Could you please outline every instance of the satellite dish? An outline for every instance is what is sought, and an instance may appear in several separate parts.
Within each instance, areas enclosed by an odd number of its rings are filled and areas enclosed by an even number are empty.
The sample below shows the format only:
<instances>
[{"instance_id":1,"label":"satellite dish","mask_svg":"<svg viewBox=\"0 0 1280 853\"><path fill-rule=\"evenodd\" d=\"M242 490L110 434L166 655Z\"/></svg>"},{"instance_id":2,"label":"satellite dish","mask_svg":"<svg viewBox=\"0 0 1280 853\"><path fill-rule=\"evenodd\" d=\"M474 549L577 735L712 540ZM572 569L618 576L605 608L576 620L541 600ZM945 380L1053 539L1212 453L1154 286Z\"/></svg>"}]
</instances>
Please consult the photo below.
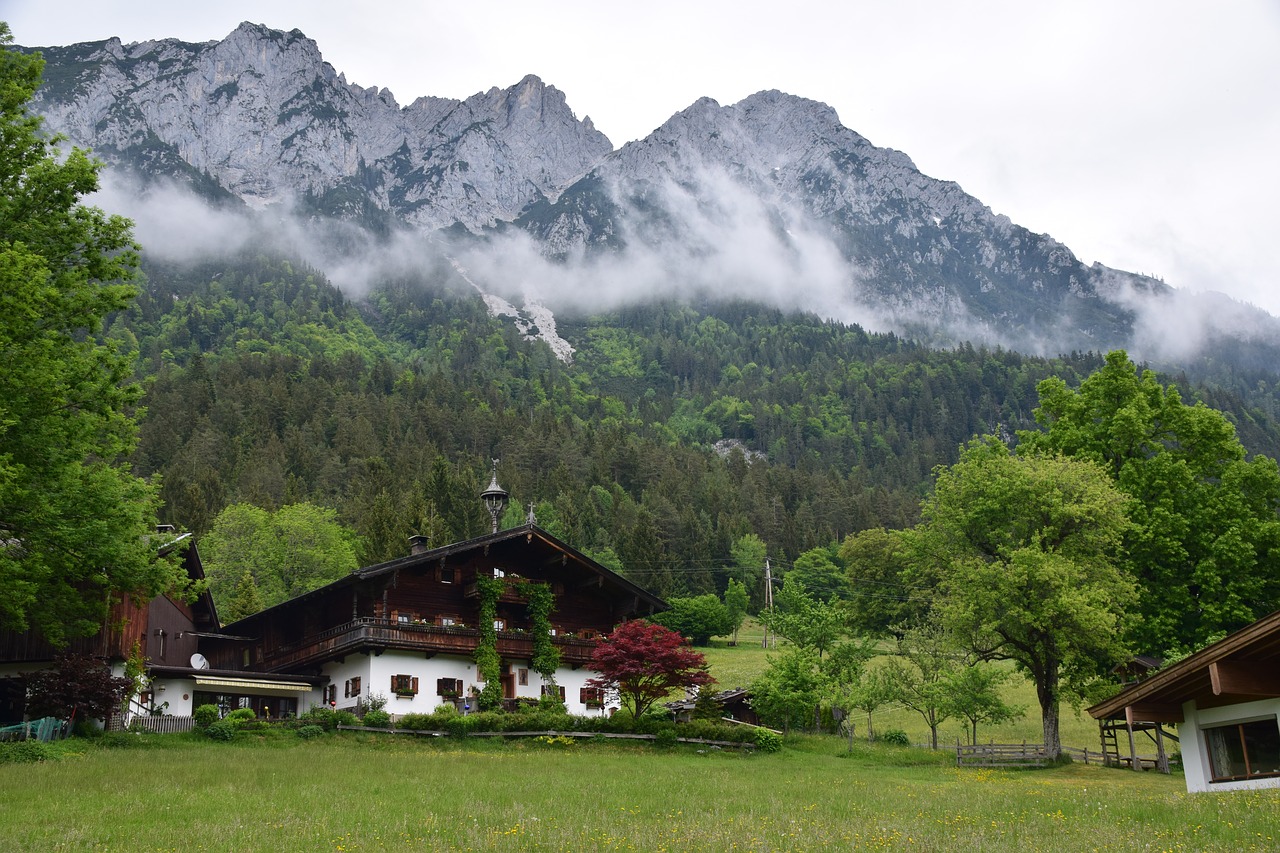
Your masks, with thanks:
<instances>
[{"instance_id":1,"label":"satellite dish","mask_svg":"<svg viewBox=\"0 0 1280 853\"><path fill-rule=\"evenodd\" d=\"M191 656L190 661L192 668L204 670L210 668L210 665L207 659L200 653L196 653Z\"/></svg>"}]
</instances>

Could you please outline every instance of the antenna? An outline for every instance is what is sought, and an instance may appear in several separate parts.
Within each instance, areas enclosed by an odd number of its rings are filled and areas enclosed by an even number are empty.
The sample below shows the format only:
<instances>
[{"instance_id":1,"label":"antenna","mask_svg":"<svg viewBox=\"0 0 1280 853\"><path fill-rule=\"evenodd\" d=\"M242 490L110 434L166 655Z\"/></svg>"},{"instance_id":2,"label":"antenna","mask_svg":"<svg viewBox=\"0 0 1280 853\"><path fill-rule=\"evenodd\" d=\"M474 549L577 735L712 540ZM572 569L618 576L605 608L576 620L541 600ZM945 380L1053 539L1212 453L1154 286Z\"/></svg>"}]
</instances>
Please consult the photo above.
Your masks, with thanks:
<instances>
[{"instance_id":1,"label":"antenna","mask_svg":"<svg viewBox=\"0 0 1280 853\"><path fill-rule=\"evenodd\" d=\"M190 659L191 668L203 670L211 668L210 667L209 661L201 654L197 652L192 655Z\"/></svg>"}]
</instances>

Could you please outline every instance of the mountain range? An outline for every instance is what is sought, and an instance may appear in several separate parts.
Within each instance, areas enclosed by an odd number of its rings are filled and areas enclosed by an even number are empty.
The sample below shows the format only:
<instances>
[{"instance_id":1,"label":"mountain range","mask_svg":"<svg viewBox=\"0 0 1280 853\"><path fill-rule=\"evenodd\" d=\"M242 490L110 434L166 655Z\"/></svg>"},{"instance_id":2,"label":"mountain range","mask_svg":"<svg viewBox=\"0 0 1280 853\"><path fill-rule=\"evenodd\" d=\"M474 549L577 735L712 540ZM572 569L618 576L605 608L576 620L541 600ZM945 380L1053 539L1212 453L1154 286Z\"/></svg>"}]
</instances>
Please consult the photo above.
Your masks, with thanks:
<instances>
[{"instance_id":1,"label":"mountain range","mask_svg":"<svg viewBox=\"0 0 1280 853\"><path fill-rule=\"evenodd\" d=\"M172 223L180 210L250 223L239 234L288 233L282 240L316 247L312 259L350 293L369 286L370 271L394 255L402 268L437 268L476 287L539 335L556 315L606 310L659 297L752 300L948 346L967 340L1041 354L1126 347L1140 357L1177 365L1223 349L1251 368L1275 363L1280 323L1260 310L1215 294L1186 294L1152 278L1081 262L1067 246L1000 216L956 184L923 175L905 153L877 147L842 123L824 103L766 90L727 107L705 97L677 113L647 137L617 149L586 117L578 119L559 90L530 75L506 89L492 88L462 100L424 96L402 107L388 90L349 84L304 34L245 23L221 41L193 44L170 39L125 45L118 39L43 49L46 80L34 104L51 129L92 150L113 168L146 249L165 253L164 238L147 239L148 204L162 208L158 218ZM229 232L193 218L185 230L227 240Z\"/></svg>"}]
</instances>

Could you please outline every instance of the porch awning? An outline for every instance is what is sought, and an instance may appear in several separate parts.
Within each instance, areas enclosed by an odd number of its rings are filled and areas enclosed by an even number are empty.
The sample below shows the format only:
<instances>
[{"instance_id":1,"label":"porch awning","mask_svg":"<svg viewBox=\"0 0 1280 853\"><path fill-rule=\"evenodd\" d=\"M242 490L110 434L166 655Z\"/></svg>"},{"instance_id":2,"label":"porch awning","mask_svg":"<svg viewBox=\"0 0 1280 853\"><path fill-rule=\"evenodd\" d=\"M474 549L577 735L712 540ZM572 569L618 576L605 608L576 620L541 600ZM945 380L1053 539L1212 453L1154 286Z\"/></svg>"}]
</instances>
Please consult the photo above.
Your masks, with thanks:
<instances>
[{"instance_id":1,"label":"porch awning","mask_svg":"<svg viewBox=\"0 0 1280 853\"><path fill-rule=\"evenodd\" d=\"M303 693L313 690L311 685L304 683L249 679L237 679L221 677L196 675L194 680L197 687L223 692L244 692L262 695L273 695Z\"/></svg>"}]
</instances>

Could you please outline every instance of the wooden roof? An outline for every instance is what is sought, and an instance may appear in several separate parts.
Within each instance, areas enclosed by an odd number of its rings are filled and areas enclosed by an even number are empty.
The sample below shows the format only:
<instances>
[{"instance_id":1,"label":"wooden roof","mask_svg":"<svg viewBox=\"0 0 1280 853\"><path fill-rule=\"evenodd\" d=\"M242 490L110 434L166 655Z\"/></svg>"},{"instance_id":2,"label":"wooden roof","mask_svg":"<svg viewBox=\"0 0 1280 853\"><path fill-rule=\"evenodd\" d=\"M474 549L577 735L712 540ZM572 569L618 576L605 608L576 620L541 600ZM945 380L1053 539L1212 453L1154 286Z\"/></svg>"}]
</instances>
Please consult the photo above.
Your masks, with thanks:
<instances>
[{"instance_id":1,"label":"wooden roof","mask_svg":"<svg viewBox=\"0 0 1280 853\"><path fill-rule=\"evenodd\" d=\"M1172 664L1087 710L1096 719L1127 719L1131 722L1183 722L1182 704L1195 699L1198 709L1236 704L1262 698L1280 696L1280 610L1259 620L1182 660Z\"/></svg>"},{"instance_id":2,"label":"wooden roof","mask_svg":"<svg viewBox=\"0 0 1280 853\"><path fill-rule=\"evenodd\" d=\"M262 619L263 615L291 607L303 601L329 595L335 591L365 581L407 570L419 569L480 550L498 560L512 558L512 562L529 561L532 556L528 546L534 545L541 554L537 558L548 565L572 563L596 577L602 588L610 590L614 595L624 595L645 603L654 611L666 610L668 606L665 601L578 551L543 529L531 524L505 530L461 542L432 549L359 569L329 584L285 601L245 618L241 622Z\"/></svg>"}]
</instances>

